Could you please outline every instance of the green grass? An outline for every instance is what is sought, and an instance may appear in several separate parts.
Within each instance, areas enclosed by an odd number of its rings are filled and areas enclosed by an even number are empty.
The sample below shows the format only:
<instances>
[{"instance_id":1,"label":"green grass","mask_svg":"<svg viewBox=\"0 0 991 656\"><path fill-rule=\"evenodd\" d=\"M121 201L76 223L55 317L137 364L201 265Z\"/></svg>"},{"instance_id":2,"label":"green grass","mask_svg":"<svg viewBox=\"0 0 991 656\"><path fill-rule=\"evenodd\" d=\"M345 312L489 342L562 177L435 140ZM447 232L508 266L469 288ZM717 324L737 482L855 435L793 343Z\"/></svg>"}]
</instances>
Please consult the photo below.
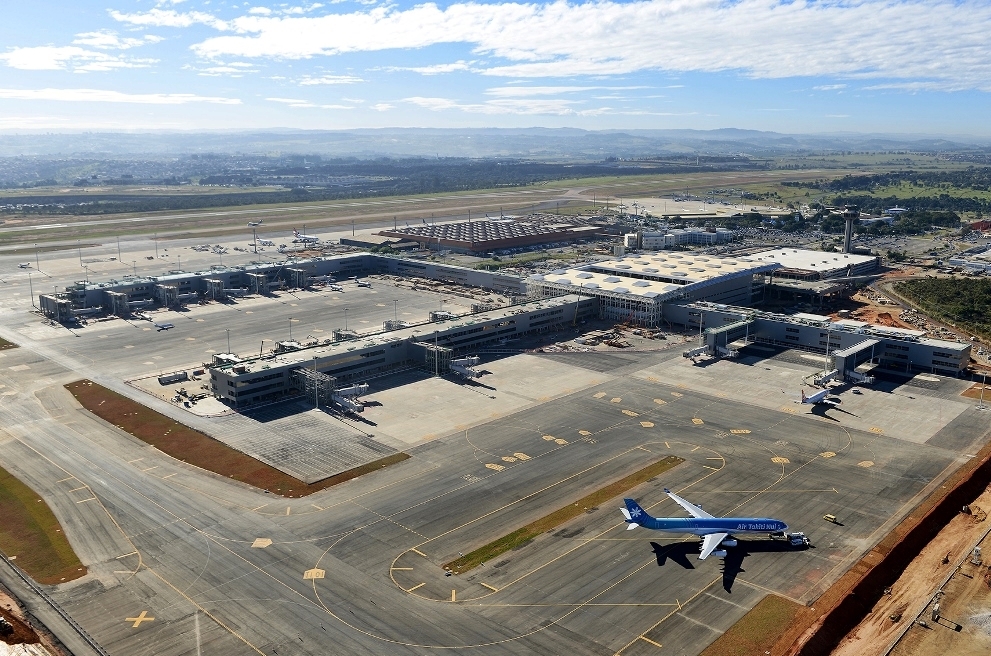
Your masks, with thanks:
<instances>
[{"instance_id":1,"label":"green grass","mask_svg":"<svg viewBox=\"0 0 991 656\"><path fill-rule=\"evenodd\" d=\"M17 348L18 346L17 344L8 341L0 337L0 350L4 350L8 349Z\"/></svg>"},{"instance_id":2,"label":"green grass","mask_svg":"<svg viewBox=\"0 0 991 656\"><path fill-rule=\"evenodd\" d=\"M772 594L767 596L702 652L699 656L750 656L768 653L779 638L789 626L802 606L794 602Z\"/></svg>"},{"instance_id":3,"label":"green grass","mask_svg":"<svg viewBox=\"0 0 991 656\"><path fill-rule=\"evenodd\" d=\"M923 278L900 282L894 285L894 291L916 304L928 314L956 327L967 330L986 339L991 339L991 280L967 278Z\"/></svg>"},{"instance_id":4,"label":"green grass","mask_svg":"<svg viewBox=\"0 0 991 656\"><path fill-rule=\"evenodd\" d=\"M594 508L646 481L680 464L684 460L674 456L669 456L602 488L519 529L497 539L457 559L445 564L444 568L463 573L506 552L521 547L539 535L555 528L586 512L587 508Z\"/></svg>"},{"instance_id":5,"label":"green grass","mask_svg":"<svg viewBox=\"0 0 991 656\"><path fill-rule=\"evenodd\" d=\"M39 583L54 584L82 577L86 572L65 536L58 521L47 504L30 488L4 469L0 468L0 550L9 557L16 557L15 563Z\"/></svg>"}]
</instances>

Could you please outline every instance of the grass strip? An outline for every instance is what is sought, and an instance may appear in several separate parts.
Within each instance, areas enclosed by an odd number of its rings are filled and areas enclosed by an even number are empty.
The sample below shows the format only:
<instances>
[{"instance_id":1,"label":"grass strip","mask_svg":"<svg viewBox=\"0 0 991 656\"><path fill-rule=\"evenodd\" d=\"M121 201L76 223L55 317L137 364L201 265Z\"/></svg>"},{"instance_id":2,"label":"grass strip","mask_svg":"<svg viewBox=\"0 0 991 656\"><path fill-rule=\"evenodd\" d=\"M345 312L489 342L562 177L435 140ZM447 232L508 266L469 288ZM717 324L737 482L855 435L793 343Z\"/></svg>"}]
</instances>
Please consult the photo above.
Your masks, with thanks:
<instances>
[{"instance_id":1,"label":"grass strip","mask_svg":"<svg viewBox=\"0 0 991 656\"><path fill-rule=\"evenodd\" d=\"M47 504L29 487L4 469L0 468L0 549L9 557L16 557L15 563L36 581L43 584L55 584L84 576L86 571L63 533L58 521Z\"/></svg>"},{"instance_id":2,"label":"grass strip","mask_svg":"<svg viewBox=\"0 0 991 656\"><path fill-rule=\"evenodd\" d=\"M738 621L704 650L699 656L749 656L769 653L776 642L793 621L802 605L775 595L771 594L765 597Z\"/></svg>"},{"instance_id":3,"label":"grass strip","mask_svg":"<svg viewBox=\"0 0 991 656\"><path fill-rule=\"evenodd\" d=\"M139 403L88 380L80 380L64 386L85 409L150 445L175 458L209 471L283 496L302 497L409 458L406 453L397 453L311 484L306 483L224 444L203 433L188 427Z\"/></svg>"},{"instance_id":4,"label":"grass strip","mask_svg":"<svg viewBox=\"0 0 991 656\"><path fill-rule=\"evenodd\" d=\"M0 338L0 350L4 350L8 349L17 348L18 346L17 344L8 341L4 339Z\"/></svg>"},{"instance_id":5,"label":"grass strip","mask_svg":"<svg viewBox=\"0 0 991 656\"><path fill-rule=\"evenodd\" d=\"M587 508L593 508L672 468L684 461L677 456L668 456L638 471L608 485L521 528L495 540L455 560L446 563L443 567L463 573L508 551L521 547L542 533L546 532L586 512Z\"/></svg>"}]
</instances>

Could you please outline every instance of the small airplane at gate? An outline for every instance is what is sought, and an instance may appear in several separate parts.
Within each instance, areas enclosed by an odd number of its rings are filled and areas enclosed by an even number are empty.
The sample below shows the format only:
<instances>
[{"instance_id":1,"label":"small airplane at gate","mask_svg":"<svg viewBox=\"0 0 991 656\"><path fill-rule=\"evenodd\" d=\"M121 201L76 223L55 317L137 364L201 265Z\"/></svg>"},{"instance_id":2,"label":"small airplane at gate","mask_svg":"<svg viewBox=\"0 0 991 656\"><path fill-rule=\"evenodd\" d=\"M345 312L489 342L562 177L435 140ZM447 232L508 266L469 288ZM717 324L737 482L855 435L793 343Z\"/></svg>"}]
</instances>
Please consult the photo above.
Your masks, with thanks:
<instances>
[{"instance_id":1,"label":"small airplane at gate","mask_svg":"<svg viewBox=\"0 0 991 656\"><path fill-rule=\"evenodd\" d=\"M175 327L173 323L154 323L155 328L159 331L157 332L166 331Z\"/></svg>"},{"instance_id":2,"label":"small airplane at gate","mask_svg":"<svg viewBox=\"0 0 991 656\"><path fill-rule=\"evenodd\" d=\"M631 530L641 526L648 529L671 533L692 534L704 537L699 560L704 560L712 554L723 559L727 554L725 548L737 547L737 541L732 535L742 533L751 533L782 534L788 527L785 522L773 518L739 517L717 518L665 488L664 492L690 514L692 518L655 518L646 513L634 499L624 498L626 507L620 509L628 525L627 530Z\"/></svg>"}]
</instances>

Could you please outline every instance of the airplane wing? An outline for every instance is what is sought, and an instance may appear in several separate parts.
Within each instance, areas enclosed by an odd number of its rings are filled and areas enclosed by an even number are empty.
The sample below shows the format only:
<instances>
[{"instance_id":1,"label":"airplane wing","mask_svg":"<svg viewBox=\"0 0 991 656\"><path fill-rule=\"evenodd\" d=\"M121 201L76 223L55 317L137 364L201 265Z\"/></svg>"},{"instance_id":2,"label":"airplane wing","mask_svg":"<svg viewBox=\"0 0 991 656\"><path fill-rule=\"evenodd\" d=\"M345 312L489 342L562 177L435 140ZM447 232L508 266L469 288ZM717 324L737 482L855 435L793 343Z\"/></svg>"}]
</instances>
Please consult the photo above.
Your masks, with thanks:
<instances>
[{"instance_id":1,"label":"airplane wing","mask_svg":"<svg viewBox=\"0 0 991 656\"><path fill-rule=\"evenodd\" d=\"M728 537L728 533L712 533L704 536L702 550L699 556L699 560L704 560L715 551L722 541Z\"/></svg>"},{"instance_id":2,"label":"airplane wing","mask_svg":"<svg viewBox=\"0 0 991 656\"><path fill-rule=\"evenodd\" d=\"M688 512L691 515L696 518L713 518L715 517L706 512L699 506L694 505L665 488L665 493Z\"/></svg>"}]
</instances>

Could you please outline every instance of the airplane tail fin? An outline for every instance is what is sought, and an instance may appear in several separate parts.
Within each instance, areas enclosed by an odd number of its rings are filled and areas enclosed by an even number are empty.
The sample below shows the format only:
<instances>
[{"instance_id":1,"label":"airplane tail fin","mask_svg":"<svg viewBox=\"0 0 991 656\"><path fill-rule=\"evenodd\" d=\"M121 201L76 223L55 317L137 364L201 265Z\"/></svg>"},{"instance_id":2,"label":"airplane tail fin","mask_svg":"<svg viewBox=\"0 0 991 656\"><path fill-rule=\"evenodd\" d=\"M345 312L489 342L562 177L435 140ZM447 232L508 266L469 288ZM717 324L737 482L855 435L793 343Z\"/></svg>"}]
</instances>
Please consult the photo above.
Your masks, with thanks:
<instances>
[{"instance_id":1,"label":"airplane tail fin","mask_svg":"<svg viewBox=\"0 0 991 656\"><path fill-rule=\"evenodd\" d=\"M807 401L806 394L805 396L804 388L801 392L801 402L804 403Z\"/></svg>"},{"instance_id":2,"label":"airplane tail fin","mask_svg":"<svg viewBox=\"0 0 991 656\"><path fill-rule=\"evenodd\" d=\"M624 498L626 508L620 509L623 515L629 525L627 530L632 530L646 520L653 519L639 505L634 499Z\"/></svg>"}]
</instances>

